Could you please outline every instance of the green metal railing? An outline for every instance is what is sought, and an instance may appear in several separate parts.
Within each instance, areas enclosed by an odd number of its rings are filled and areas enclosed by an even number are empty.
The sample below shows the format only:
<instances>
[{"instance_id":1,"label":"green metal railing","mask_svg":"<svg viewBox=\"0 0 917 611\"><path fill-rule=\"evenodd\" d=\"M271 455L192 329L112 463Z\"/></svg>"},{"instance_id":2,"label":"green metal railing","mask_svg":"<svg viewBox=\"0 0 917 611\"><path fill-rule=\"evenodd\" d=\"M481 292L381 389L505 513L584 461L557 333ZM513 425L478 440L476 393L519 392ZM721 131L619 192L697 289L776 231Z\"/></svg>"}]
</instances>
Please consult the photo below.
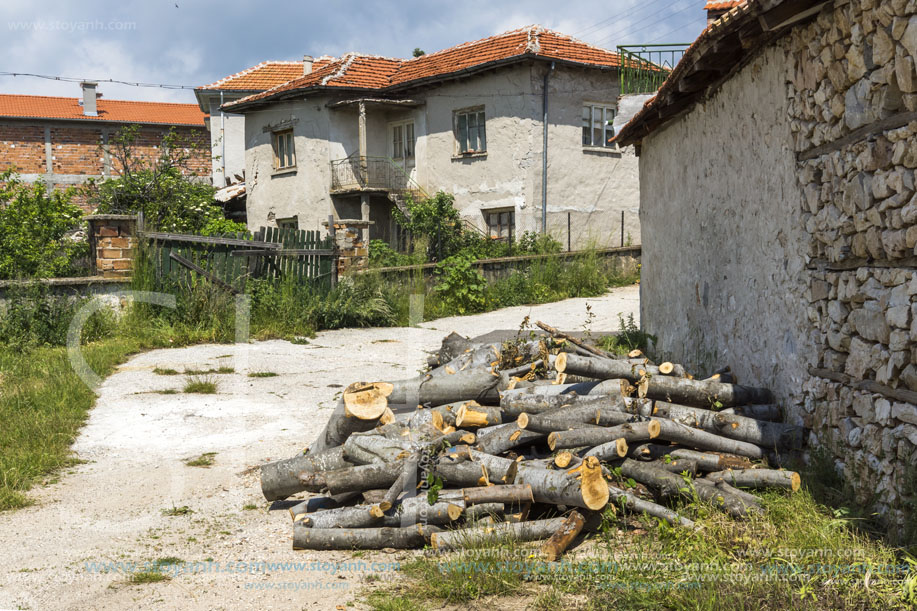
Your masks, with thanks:
<instances>
[{"instance_id":1,"label":"green metal railing","mask_svg":"<svg viewBox=\"0 0 917 611\"><path fill-rule=\"evenodd\" d=\"M658 89L684 54L690 43L671 44L620 45L616 48L621 59L620 78L620 95L640 93L652 93Z\"/></svg>"}]
</instances>

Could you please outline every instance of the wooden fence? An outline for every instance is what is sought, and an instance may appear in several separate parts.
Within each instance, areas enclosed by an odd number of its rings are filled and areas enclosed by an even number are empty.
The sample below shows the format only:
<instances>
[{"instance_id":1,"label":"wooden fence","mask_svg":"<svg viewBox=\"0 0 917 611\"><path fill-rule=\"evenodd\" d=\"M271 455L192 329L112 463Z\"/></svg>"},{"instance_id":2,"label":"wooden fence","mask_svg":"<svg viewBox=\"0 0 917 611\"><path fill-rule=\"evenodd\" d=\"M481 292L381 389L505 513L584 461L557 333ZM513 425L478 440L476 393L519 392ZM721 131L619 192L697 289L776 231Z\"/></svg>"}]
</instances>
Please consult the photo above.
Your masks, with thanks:
<instances>
[{"instance_id":1,"label":"wooden fence","mask_svg":"<svg viewBox=\"0 0 917 611\"><path fill-rule=\"evenodd\" d=\"M319 232L270 227L262 227L251 237L245 234L228 234L210 237L184 234L142 232L141 236L148 240L151 258L158 278L170 278L180 283L190 283L193 277L201 276L232 293L243 292L248 278L287 279L310 283L317 287L334 287L337 279L336 254L333 235L321 239Z\"/></svg>"}]
</instances>

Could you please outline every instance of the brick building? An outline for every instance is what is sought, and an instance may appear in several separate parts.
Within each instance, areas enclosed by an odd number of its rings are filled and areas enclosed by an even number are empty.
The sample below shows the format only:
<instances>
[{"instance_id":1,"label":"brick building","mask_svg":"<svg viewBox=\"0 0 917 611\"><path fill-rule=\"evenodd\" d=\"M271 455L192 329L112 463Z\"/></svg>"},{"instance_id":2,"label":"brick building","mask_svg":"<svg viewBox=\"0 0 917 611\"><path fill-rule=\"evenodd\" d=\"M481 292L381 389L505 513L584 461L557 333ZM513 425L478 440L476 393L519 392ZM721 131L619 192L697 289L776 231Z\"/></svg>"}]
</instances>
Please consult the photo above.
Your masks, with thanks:
<instances>
[{"instance_id":1,"label":"brick building","mask_svg":"<svg viewBox=\"0 0 917 611\"><path fill-rule=\"evenodd\" d=\"M119 169L107 146L117 131L128 125L138 125L140 129L134 152L140 156L149 158L158 156L163 136L172 128L176 130L180 143L192 154L187 170L191 174L209 176L211 167L208 117L194 104L103 100L93 83L82 83L83 98L0 94L0 171L14 167L26 183L42 180L54 189L80 185L90 178L102 178L117 175Z\"/></svg>"}]
</instances>

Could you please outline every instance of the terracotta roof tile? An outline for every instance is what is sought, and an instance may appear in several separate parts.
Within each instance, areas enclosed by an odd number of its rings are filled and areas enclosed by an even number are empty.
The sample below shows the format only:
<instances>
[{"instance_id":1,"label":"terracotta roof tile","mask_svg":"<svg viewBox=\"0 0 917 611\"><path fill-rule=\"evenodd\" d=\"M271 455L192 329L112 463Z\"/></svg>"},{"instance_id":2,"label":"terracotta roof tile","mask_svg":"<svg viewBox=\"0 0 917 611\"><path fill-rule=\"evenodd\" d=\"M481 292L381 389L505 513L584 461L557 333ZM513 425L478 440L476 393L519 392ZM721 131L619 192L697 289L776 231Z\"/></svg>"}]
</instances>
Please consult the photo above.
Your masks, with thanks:
<instances>
[{"instance_id":1,"label":"terracotta roof tile","mask_svg":"<svg viewBox=\"0 0 917 611\"><path fill-rule=\"evenodd\" d=\"M408 85L426 79L446 76L501 60L526 57L540 57L601 67L616 67L620 65L619 56L615 53L538 26L529 26L472 42L468 42L436 52L410 59L398 59L352 53L314 69L312 73L227 105L229 107L272 97L285 92L321 86L328 87L346 87L376 90Z\"/></svg>"},{"instance_id":2,"label":"terracotta roof tile","mask_svg":"<svg viewBox=\"0 0 917 611\"><path fill-rule=\"evenodd\" d=\"M186 125L204 127L206 114L202 112L196 104L126 101L99 99L97 103L98 116L85 116L79 98L0 94L0 117L59 119L73 119L127 123L140 123L174 125Z\"/></svg>"},{"instance_id":3,"label":"terracotta roof tile","mask_svg":"<svg viewBox=\"0 0 917 611\"><path fill-rule=\"evenodd\" d=\"M746 0L710 0L704 5L704 10L729 10L743 3Z\"/></svg>"},{"instance_id":4,"label":"terracotta roof tile","mask_svg":"<svg viewBox=\"0 0 917 611\"><path fill-rule=\"evenodd\" d=\"M303 63L295 61L265 61L245 70L226 77L208 85L203 86L199 89L212 89L228 91L263 91L277 86L302 76ZM333 58L326 56L314 59L313 70L317 70L331 62Z\"/></svg>"}]
</instances>

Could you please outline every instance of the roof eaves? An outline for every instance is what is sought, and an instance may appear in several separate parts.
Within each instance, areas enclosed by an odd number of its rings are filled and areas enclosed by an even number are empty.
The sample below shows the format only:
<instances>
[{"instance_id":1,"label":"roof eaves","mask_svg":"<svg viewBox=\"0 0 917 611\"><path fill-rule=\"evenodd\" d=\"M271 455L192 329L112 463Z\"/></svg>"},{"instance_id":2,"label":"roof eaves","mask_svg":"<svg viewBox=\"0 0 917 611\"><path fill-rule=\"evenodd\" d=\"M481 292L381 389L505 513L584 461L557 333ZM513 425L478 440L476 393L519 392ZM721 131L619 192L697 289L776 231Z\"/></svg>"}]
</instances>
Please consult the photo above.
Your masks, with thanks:
<instances>
[{"instance_id":1,"label":"roof eaves","mask_svg":"<svg viewBox=\"0 0 917 611\"><path fill-rule=\"evenodd\" d=\"M689 108L727 79L749 60L756 52L785 31L783 24L769 30L766 25L768 15L781 15L786 16L803 15L824 4L827 0L748 0L731 10L709 26L688 49L656 94L616 135L615 141L622 145L636 144L655 129ZM731 52L735 53L731 62L716 61L717 56L721 59Z\"/></svg>"}]
</instances>

